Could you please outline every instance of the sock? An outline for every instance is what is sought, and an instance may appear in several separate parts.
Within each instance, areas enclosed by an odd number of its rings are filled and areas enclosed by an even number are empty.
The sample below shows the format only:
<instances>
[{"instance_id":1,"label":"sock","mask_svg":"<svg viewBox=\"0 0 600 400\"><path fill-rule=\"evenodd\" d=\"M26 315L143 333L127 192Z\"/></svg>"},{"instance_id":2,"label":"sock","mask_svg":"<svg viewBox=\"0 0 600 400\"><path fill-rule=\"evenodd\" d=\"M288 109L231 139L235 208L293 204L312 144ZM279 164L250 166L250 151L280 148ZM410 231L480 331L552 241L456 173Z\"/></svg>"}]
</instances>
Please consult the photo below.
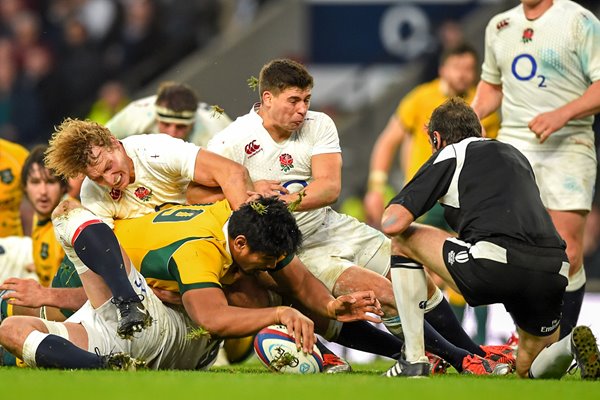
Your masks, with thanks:
<instances>
[{"instance_id":1,"label":"sock","mask_svg":"<svg viewBox=\"0 0 600 400\"><path fill-rule=\"evenodd\" d=\"M586 277L583 265L580 270L572 276L569 277L569 283L564 294L563 299L562 316L560 326L560 339L561 339L567 336L577 324L585 292Z\"/></svg>"},{"instance_id":2,"label":"sock","mask_svg":"<svg viewBox=\"0 0 600 400\"><path fill-rule=\"evenodd\" d=\"M428 311L425 315L425 320L430 323L434 329L451 343L456 346L466 350L467 352L481 356L485 356L485 352L473 341L465 331L455 315L446 299L442 298L438 305Z\"/></svg>"},{"instance_id":3,"label":"sock","mask_svg":"<svg viewBox=\"0 0 600 400\"><path fill-rule=\"evenodd\" d=\"M365 321L358 321L356 322L344 323L338 337L332 341L350 348L384 356L394 359L399 359L402 348L404 342L392 335L379 329Z\"/></svg>"},{"instance_id":4,"label":"sock","mask_svg":"<svg viewBox=\"0 0 600 400\"><path fill-rule=\"evenodd\" d=\"M67 369L94 369L103 368L103 362L100 356L82 349L62 337L55 335L43 333L39 331L33 331L27 337L24 342L22 351L23 359L27 365L34 367L58 368Z\"/></svg>"},{"instance_id":5,"label":"sock","mask_svg":"<svg viewBox=\"0 0 600 400\"><path fill-rule=\"evenodd\" d=\"M478 306L473 308L477 323L477 333L474 341L478 345L484 345L486 341L487 331L488 309L488 305Z\"/></svg>"},{"instance_id":6,"label":"sock","mask_svg":"<svg viewBox=\"0 0 600 400\"><path fill-rule=\"evenodd\" d=\"M128 278L127 273L119 244L115 235L108 225L101 223L93 223L84 227L79 233L74 236L73 247L77 255L88 268L103 278L115 299L125 299L138 298Z\"/></svg>"},{"instance_id":7,"label":"sock","mask_svg":"<svg viewBox=\"0 0 600 400\"><path fill-rule=\"evenodd\" d=\"M391 271L392 285L399 317L402 322L402 330L405 342L405 353L406 361L410 362L414 362L425 359L424 336L424 312L427 301L427 289L426 278L423 266L408 258L397 255L391 255Z\"/></svg>"},{"instance_id":8,"label":"sock","mask_svg":"<svg viewBox=\"0 0 600 400\"><path fill-rule=\"evenodd\" d=\"M571 336L570 334L557 342L543 349L533 361L529 371L529 377L535 379L559 379L564 375L573 361L573 357L571 347Z\"/></svg>"},{"instance_id":9,"label":"sock","mask_svg":"<svg viewBox=\"0 0 600 400\"><path fill-rule=\"evenodd\" d=\"M465 357L471 354L463 349L455 346L439 334L429 323L425 322L424 328L425 346L426 350L442 358L451 364L459 373L462 372L462 364L464 357Z\"/></svg>"}]
</instances>

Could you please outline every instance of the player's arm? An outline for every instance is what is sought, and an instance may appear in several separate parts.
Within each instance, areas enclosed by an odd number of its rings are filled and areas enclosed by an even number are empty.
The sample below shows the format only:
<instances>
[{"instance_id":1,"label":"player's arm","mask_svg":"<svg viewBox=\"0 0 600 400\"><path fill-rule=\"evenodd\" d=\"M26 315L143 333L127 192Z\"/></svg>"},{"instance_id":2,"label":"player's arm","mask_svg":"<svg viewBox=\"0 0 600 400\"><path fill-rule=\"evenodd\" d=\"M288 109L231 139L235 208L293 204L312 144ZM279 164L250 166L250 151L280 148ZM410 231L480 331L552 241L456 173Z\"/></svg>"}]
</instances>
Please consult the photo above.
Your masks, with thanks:
<instances>
[{"instance_id":1,"label":"player's arm","mask_svg":"<svg viewBox=\"0 0 600 400\"><path fill-rule=\"evenodd\" d=\"M379 227L384 208L384 195L385 189L388 179L388 174L397 151L406 136L406 131L398 117L394 114L390 118L385 128L376 140L371 154L369 175L368 180L368 190L364 200L367 222L372 226Z\"/></svg>"},{"instance_id":2,"label":"player's arm","mask_svg":"<svg viewBox=\"0 0 600 400\"><path fill-rule=\"evenodd\" d=\"M399 235L406 230L415 219L413 215L405 206L398 204L391 204L386 209L383 215L382 222L382 230L386 235L391 236Z\"/></svg>"},{"instance_id":3,"label":"player's arm","mask_svg":"<svg viewBox=\"0 0 600 400\"><path fill-rule=\"evenodd\" d=\"M570 121L574 119L578 119L597 114L600 110L600 81L596 81L587 89L581 97L555 110L537 115L528 125L530 130L533 131L542 143L553 133L566 125Z\"/></svg>"},{"instance_id":4,"label":"player's arm","mask_svg":"<svg viewBox=\"0 0 600 400\"><path fill-rule=\"evenodd\" d=\"M194 172L194 182L209 187L220 187L233 209L236 209L248 199L248 191L253 191L254 188L247 169L242 165L205 149L200 149L196 157Z\"/></svg>"},{"instance_id":5,"label":"player's arm","mask_svg":"<svg viewBox=\"0 0 600 400\"><path fill-rule=\"evenodd\" d=\"M327 153L321 154L313 155L311 159L311 165L313 180L304 189L304 196L295 211L304 211L321 208L335 202L339 196L341 189L341 178L342 158L341 153ZM299 196L298 192L279 196L284 202L289 203L297 200Z\"/></svg>"},{"instance_id":6,"label":"player's arm","mask_svg":"<svg viewBox=\"0 0 600 400\"><path fill-rule=\"evenodd\" d=\"M221 288L213 287L187 290L183 295L183 304L188 314L193 321L213 335L224 338L231 337L243 337L251 335L269 325L282 323L287 326L289 333L295 337L297 346L307 352L312 348L316 340L314 333L314 324L310 319L291 307L245 308L230 306Z\"/></svg>"},{"instance_id":7,"label":"player's arm","mask_svg":"<svg viewBox=\"0 0 600 400\"><path fill-rule=\"evenodd\" d=\"M43 306L47 306L71 310L79 310L87 300L87 296L83 287L75 288L58 288L44 287L34 280L30 279L9 278L0 285L0 290L11 290L11 292L4 294L3 299L12 299L8 302L14 305L35 308Z\"/></svg>"},{"instance_id":8,"label":"player's arm","mask_svg":"<svg viewBox=\"0 0 600 400\"><path fill-rule=\"evenodd\" d=\"M308 309L324 317L346 322L360 320L366 320L374 322L380 322L379 318L366 314L370 313L383 315L379 302L372 291L357 292L335 298L330 293L323 283L312 274L296 256L284 268L270 273L278 285L278 289L283 291L299 301Z\"/></svg>"},{"instance_id":9,"label":"player's arm","mask_svg":"<svg viewBox=\"0 0 600 400\"><path fill-rule=\"evenodd\" d=\"M486 117L495 111L500 107L503 98L502 85L497 85L481 80L477 87L476 93L472 102L471 105L480 120Z\"/></svg>"}]
</instances>

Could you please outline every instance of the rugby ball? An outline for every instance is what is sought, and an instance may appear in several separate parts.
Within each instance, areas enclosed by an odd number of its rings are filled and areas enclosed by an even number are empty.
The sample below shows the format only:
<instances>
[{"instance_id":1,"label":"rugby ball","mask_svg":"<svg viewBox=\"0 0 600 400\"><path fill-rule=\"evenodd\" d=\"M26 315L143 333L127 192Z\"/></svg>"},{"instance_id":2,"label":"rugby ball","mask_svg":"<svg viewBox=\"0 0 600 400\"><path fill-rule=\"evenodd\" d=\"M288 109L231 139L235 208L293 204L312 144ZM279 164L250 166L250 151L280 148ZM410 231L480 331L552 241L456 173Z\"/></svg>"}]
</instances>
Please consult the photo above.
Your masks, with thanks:
<instances>
[{"instance_id":1,"label":"rugby ball","mask_svg":"<svg viewBox=\"0 0 600 400\"><path fill-rule=\"evenodd\" d=\"M322 372L323 368L323 362L321 353L315 345L311 354L306 354L301 351L297 351L295 341L293 337L287 333L287 328L282 325L271 325L259 331L254 340L254 350L261 363L271 370L276 372L300 374L310 374Z\"/></svg>"}]
</instances>

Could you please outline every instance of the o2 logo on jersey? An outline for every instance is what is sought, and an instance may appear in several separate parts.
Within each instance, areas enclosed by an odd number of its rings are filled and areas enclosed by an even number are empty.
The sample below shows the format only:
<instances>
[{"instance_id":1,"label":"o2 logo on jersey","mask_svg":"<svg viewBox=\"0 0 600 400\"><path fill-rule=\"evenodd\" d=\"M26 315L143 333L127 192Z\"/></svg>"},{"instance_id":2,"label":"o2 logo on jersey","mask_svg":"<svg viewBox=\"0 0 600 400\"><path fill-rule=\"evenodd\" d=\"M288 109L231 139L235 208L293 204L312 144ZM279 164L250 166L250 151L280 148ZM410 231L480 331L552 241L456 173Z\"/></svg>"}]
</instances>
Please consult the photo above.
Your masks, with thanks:
<instances>
[{"instance_id":1,"label":"o2 logo on jersey","mask_svg":"<svg viewBox=\"0 0 600 400\"><path fill-rule=\"evenodd\" d=\"M538 65L535 59L532 55L526 53L522 53L524 54L517 55L514 59L511 66L511 72L515 78L521 81L529 81L532 79L539 79L538 86L539 87L543 88L547 87L545 83L546 77L543 75L536 75L538 69Z\"/></svg>"}]
</instances>

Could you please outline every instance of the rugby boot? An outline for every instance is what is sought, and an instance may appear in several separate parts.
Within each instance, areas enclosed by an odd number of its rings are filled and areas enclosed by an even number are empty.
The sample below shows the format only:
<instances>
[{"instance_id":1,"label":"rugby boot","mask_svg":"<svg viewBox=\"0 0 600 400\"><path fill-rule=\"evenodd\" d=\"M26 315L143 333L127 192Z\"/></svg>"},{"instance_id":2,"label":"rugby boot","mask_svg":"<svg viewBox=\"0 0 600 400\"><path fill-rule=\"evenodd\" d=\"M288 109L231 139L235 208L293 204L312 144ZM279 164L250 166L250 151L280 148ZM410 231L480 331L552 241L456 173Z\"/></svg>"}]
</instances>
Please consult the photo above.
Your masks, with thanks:
<instances>
[{"instance_id":1,"label":"rugby boot","mask_svg":"<svg viewBox=\"0 0 600 400\"><path fill-rule=\"evenodd\" d=\"M383 376L390 377L396 377L419 378L428 377L430 373L431 367L430 363L424 360L420 360L416 362L409 362L400 357L396 362Z\"/></svg>"},{"instance_id":2,"label":"rugby boot","mask_svg":"<svg viewBox=\"0 0 600 400\"><path fill-rule=\"evenodd\" d=\"M324 353L323 356L323 372L330 374L342 373L351 372L352 369L349 363L340 357L332 353Z\"/></svg>"},{"instance_id":3,"label":"rugby boot","mask_svg":"<svg viewBox=\"0 0 600 400\"><path fill-rule=\"evenodd\" d=\"M600 356L596 340L590 328L586 326L576 326L571 333L571 346L573 355L579 368L582 379L591 380L600 378Z\"/></svg>"},{"instance_id":4,"label":"rugby boot","mask_svg":"<svg viewBox=\"0 0 600 400\"><path fill-rule=\"evenodd\" d=\"M118 310L117 314L118 318L117 334L124 339L132 339L134 332L140 332L152 324L152 318L142 303L144 297L140 295L141 296L128 299L114 298L111 300Z\"/></svg>"},{"instance_id":5,"label":"rugby boot","mask_svg":"<svg viewBox=\"0 0 600 400\"><path fill-rule=\"evenodd\" d=\"M481 375L505 375L511 372L511 368L508 364L500 363L474 355L470 355L465 357L464 357L462 365L463 369L462 374Z\"/></svg>"},{"instance_id":6,"label":"rugby boot","mask_svg":"<svg viewBox=\"0 0 600 400\"><path fill-rule=\"evenodd\" d=\"M433 375L445 374L447 370L451 365L440 357L430 352L426 352L426 355L429 361L431 367L430 374Z\"/></svg>"},{"instance_id":7,"label":"rugby boot","mask_svg":"<svg viewBox=\"0 0 600 400\"><path fill-rule=\"evenodd\" d=\"M141 369L145 367L145 362L136 359L124 353L119 352L103 356L101 356L102 362L105 369L108 369L124 371L136 371L137 369Z\"/></svg>"},{"instance_id":8,"label":"rugby boot","mask_svg":"<svg viewBox=\"0 0 600 400\"><path fill-rule=\"evenodd\" d=\"M481 347L486 354L483 358L496 362L506 364L510 366L513 371L516 367L516 359L514 355L515 351L512 346L506 345L491 345L487 346L483 345L479 347Z\"/></svg>"}]
</instances>

